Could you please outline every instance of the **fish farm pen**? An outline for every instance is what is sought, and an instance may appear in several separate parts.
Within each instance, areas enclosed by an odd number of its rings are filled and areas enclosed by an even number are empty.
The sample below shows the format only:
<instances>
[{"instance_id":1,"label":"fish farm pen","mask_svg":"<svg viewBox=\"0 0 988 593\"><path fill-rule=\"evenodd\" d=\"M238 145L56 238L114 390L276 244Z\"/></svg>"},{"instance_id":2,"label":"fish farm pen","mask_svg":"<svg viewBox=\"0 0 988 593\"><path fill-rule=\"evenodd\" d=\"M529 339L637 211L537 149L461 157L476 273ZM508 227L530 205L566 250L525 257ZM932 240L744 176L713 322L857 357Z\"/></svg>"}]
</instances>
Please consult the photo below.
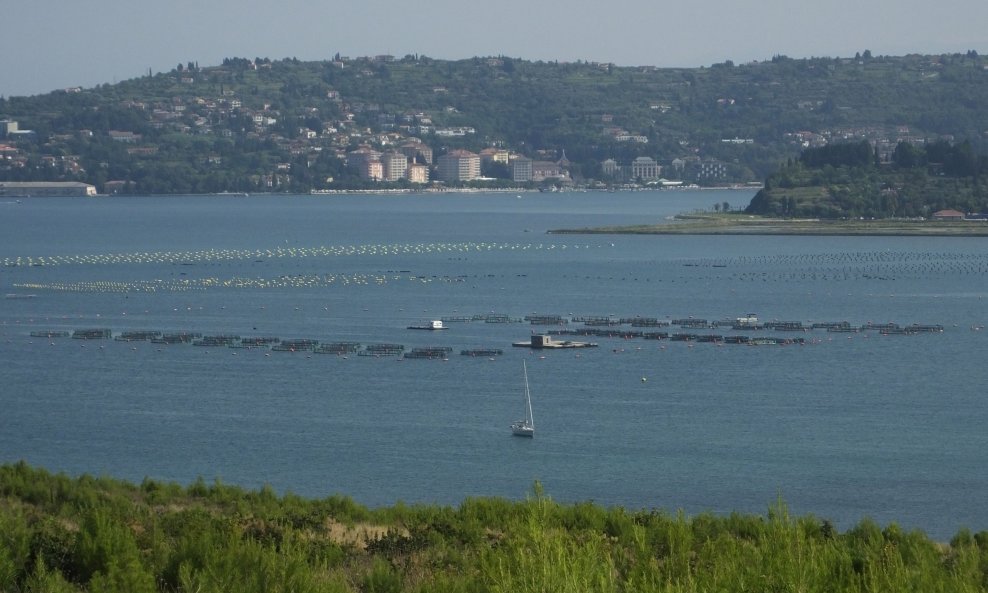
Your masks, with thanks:
<instances>
[{"instance_id":1,"label":"fish farm pen","mask_svg":"<svg viewBox=\"0 0 988 593\"><path fill-rule=\"evenodd\" d=\"M405 346L400 344L380 343L376 344L369 344L362 350L358 352L358 355L363 356L399 356L404 352Z\"/></svg>"},{"instance_id":2,"label":"fish farm pen","mask_svg":"<svg viewBox=\"0 0 988 593\"><path fill-rule=\"evenodd\" d=\"M90 329L76 330L71 334L73 339L93 340L104 339L109 339L112 333L110 329L102 328L98 329Z\"/></svg>"},{"instance_id":3,"label":"fish farm pen","mask_svg":"<svg viewBox=\"0 0 988 593\"><path fill-rule=\"evenodd\" d=\"M272 351L294 352L303 351L315 351L319 344L319 340L307 339L294 339L290 340L283 340L271 347Z\"/></svg>"},{"instance_id":4,"label":"fish farm pen","mask_svg":"<svg viewBox=\"0 0 988 593\"><path fill-rule=\"evenodd\" d=\"M444 359L448 358L448 354L453 350L449 347L436 347L417 347L412 349L404 354L404 358L409 359Z\"/></svg>"},{"instance_id":5,"label":"fish farm pen","mask_svg":"<svg viewBox=\"0 0 988 593\"><path fill-rule=\"evenodd\" d=\"M241 337L237 336L204 336L202 339L195 340L191 343L195 346L204 347L214 347L229 346L236 343L239 343Z\"/></svg>"},{"instance_id":6,"label":"fish farm pen","mask_svg":"<svg viewBox=\"0 0 988 593\"><path fill-rule=\"evenodd\" d=\"M150 341L153 339L161 338L163 332L157 331L126 331L115 337L114 340L127 342L134 341Z\"/></svg>"},{"instance_id":7,"label":"fish farm pen","mask_svg":"<svg viewBox=\"0 0 988 593\"><path fill-rule=\"evenodd\" d=\"M524 320L520 318L515 318L502 314L495 314L477 314L470 316L444 316L440 318L444 323L465 323L472 322L495 323L522 323Z\"/></svg>"},{"instance_id":8,"label":"fish farm pen","mask_svg":"<svg viewBox=\"0 0 988 593\"><path fill-rule=\"evenodd\" d=\"M345 355L357 353L360 349L360 344L355 342L336 342L334 343L327 343L319 345L319 347L315 349L315 352L320 353L328 354Z\"/></svg>"},{"instance_id":9,"label":"fish farm pen","mask_svg":"<svg viewBox=\"0 0 988 593\"><path fill-rule=\"evenodd\" d=\"M43 331L30 331L30 337L56 338L69 337L71 332L61 330L57 331L54 330L48 331L41 330Z\"/></svg>"},{"instance_id":10,"label":"fish farm pen","mask_svg":"<svg viewBox=\"0 0 988 593\"><path fill-rule=\"evenodd\" d=\"M276 344L280 343L280 338L274 337L246 337L240 339L239 343L230 344L229 347L234 348L253 349L270 347Z\"/></svg>"},{"instance_id":11,"label":"fish farm pen","mask_svg":"<svg viewBox=\"0 0 988 593\"><path fill-rule=\"evenodd\" d=\"M522 318L493 313L489 314L441 317L445 323L525 323L548 326L543 332L533 332L529 339L542 335L547 343L556 347L570 342L553 342L552 337L575 336L625 340L659 340L680 343L726 345L802 345L819 342L818 338L794 337L792 333L858 333L869 332L889 336L944 333L944 326L939 324L919 324L901 325L895 322L854 324L848 321L759 321L751 313L746 318L711 320L693 317L666 319L642 316L530 314ZM62 329L43 329L30 331L30 337L47 339L68 338L80 340L112 340L118 342L146 342L158 345L175 345L188 344L205 348L264 349L274 352L330 354L340 356L392 357L412 359L447 359L454 348L447 346L420 346L407 350L404 344L386 342L362 344L355 341L327 341L305 338L284 339L273 336L242 336L235 334L206 335L193 331L126 330L115 334L110 328L85 328L71 331ZM459 350L461 356L492 359L503 354L503 350L495 347L478 347ZM661 331L653 328L677 328L684 331ZM729 329L732 333L696 331ZM512 346L530 344L526 342L512 342ZM769 336L770 331L789 335Z\"/></svg>"},{"instance_id":12,"label":"fish farm pen","mask_svg":"<svg viewBox=\"0 0 988 593\"><path fill-rule=\"evenodd\" d=\"M196 340L201 338L203 334L196 332L181 332L179 333L163 334L159 337L151 338L149 342L156 344L178 344L191 343Z\"/></svg>"},{"instance_id":13,"label":"fish farm pen","mask_svg":"<svg viewBox=\"0 0 988 593\"><path fill-rule=\"evenodd\" d=\"M499 349L464 349L459 353L464 356L479 357L488 357L499 356L503 354L503 350Z\"/></svg>"},{"instance_id":14,"label":"fish farm pen","mask_svg":"<svg viewBox=\"0 0 988 593\"><path fill-rule=\"evenodd\" d=\"M570 320L560 315L529 315L524 317L524 320L528 322L532 325L564 325L569 324Z\"/></svg>"}]
</instances>

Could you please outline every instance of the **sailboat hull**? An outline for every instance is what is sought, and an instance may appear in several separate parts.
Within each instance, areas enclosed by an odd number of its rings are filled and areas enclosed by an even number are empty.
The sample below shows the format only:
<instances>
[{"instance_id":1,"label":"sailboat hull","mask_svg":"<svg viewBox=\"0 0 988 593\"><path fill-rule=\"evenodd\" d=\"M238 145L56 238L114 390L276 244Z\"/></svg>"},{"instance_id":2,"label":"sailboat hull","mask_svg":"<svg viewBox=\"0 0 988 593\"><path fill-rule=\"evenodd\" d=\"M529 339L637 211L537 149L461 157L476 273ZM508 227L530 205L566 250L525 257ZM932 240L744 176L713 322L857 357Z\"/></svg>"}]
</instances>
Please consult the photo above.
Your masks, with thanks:
<instances>
[{"instance_id":1,"label":"sailboat hull","mask_svg":"<svg viewBox=\"0 0 988 593\"><path fill-rule=\"evenodd\" d=\"M513 436L530 437L534 437L534 427L530 425L523 423L516 423L511 426Z\"/></svg>"}]
</instances>

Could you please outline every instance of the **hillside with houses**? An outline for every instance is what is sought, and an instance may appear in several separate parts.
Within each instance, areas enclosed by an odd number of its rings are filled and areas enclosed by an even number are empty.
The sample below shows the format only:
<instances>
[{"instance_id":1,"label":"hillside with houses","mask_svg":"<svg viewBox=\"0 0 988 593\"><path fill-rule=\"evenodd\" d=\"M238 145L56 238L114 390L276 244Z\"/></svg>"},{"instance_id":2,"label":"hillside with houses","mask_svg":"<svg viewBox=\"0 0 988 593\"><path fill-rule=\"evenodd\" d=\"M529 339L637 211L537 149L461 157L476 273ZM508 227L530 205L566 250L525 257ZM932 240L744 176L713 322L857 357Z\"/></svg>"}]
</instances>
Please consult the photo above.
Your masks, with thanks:
<instances>
[{"instance_id":1,"label":"hillside with houses","mask_svg":"<svg viewBox=\"0 0 988 593\"><path fill-rule=\"evenodd\" d=\"M596 62L534 62L500 56L448 61L419 56L340 57L319 61L228 58L218 65L180 64L172 70L93 88L68 88L37 96L0 98L0 184L62 183L87 185L100 194L147 194L411 189L719 186L760 183L782 164L808 148L867 141L878 161L890 163L899 144L962 143L983 153L988 135L988 60L975 53L929 56L873 56L867 51L852 58L774 59L744 64L724 63L702 68L623 67Z\"/></svg>"}]
</instances>

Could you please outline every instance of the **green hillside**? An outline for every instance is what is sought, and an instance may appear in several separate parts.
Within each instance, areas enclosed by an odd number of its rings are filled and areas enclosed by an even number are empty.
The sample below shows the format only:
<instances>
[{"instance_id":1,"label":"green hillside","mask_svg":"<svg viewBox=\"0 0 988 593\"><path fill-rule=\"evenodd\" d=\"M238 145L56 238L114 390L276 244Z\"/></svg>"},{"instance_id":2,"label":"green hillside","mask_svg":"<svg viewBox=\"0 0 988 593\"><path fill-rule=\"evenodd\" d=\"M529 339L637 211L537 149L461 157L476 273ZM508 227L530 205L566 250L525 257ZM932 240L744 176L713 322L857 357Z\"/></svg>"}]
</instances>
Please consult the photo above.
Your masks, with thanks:
<instances>
[{"instance_id":1,"label":"green hillside","mask_svg":"<svg viewBox=\"0 0 988 593\"><path fill-rule=\"evenodd\" d=\"M751 201L746 213L786 218L865 218L869 219L930 218L940 211L949 209L973 217L984 218L988 213L988 156L975 154L970 143L951 144L942 140L918 147L908 143L900 143L887 162L879 158L870 143L864 142L836 144L827 147L807 150L766 179L765 186Z\"/></svg>"},{"instance_id":2,"label":"green hillside","mask_svg":"<svg viewBox=\"0 0 988 593\"><path fill-rule=\"evenodd\" d=\"M419 56L362 58L315 61L231 58L216 66L182 64L171 71L89 89L66 89L40 96L0 98L0 119L16 123L16 131L0 132L0 181L83 181L107 189L141 193L241 191L304 191L333 188L388 187L362 178L346 164L347 153L363 145L386 151L414 138L425 142L437 157L454 147L477 151L492 147L540 161L562 162L569 180L578 184L647 182L627 169L636 157L650 157L662 166L661 178L705 185L759 182L804 148L866 139L887 158L899 142L966 141L981 152L988 129L988 59L973 53L933 56L876 57L791 59L780 55L769 61L738 65L728 62L702 68L617 67L611 64L534 62L500 56L450 61ZM506 184L505 167L488 167L484 174Z\"/></svg>"},{"instance_id":3,"label":"green hillside","mask_svg":"<svg viewBox=\"0 0 988 593\"><path fill-rule=\"evenodd\" d=\"M167 593L352 593L679 592L742 591L844 592L932 591L973 592L988 590L988 532L960 531L948 542L936 543L919 531L906 531L894 524L883 527L865 518L842 534L827 519L791 516L782 502L769 506L766 515L696 515L602 507L589 503L565 505L552 502L537 485L527 500L469 499L454 507L396 505L371 511L340 495L318 500L276 494L268 487L255 492L200 480L188 487L145 479L139 486L107 478L55 476L22 464L0 466L0 591L15 593L70 593L74 592Z\"/></svg>"}]
</instances>

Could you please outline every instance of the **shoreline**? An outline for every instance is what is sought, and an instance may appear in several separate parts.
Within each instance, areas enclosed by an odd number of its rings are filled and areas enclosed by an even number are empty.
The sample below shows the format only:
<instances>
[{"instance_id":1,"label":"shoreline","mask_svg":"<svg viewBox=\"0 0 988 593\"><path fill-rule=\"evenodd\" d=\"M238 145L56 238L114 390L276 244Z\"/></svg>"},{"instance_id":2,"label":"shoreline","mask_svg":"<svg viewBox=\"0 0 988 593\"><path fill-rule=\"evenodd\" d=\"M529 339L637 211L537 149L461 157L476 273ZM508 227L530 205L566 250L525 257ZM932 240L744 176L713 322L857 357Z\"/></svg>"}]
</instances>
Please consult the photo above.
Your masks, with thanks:
<instances>
[{"instance_id":1,"label":"shoreline","mask_svg":"<svg viewBox=\"0 0 988 593\"><path fill-rule=\"evenodd\" d=\"M161 194L128 194L120 193L85 196L90 198L129 197L167 198L172 197L232 197L236 198L259 197L306 197L360 195L369 196L377 195L384 196L415 194L511 194L564 194L581 193L676 192L734 191L747 192L757 191L759 187L739 185L715 186L705 186L683 185L660 187L620 187L606 188L576 187L548 190L533 188L482 188L466 187L444 188L433 187L413 188L328 189L312 190L300 193L263 191L247 192L234 192L230 191L201 193ZM21 196L17 198L78 197L84 196Z\"/></svg>"},{"instance_id":2,"label":"shoreline","mask_svg":"<svg viewBox=\"0 0 988 593\"><path fill-rule=\"evenodd\" d=\"M988 237L988 221L874 220L779 219L737 215L677 215L672 222L647 225L637 225L606 227L591 227L579 229L550 229L547 234L624 234L647 235L741 235L764 236L770 235L789 236L919 236L942 237Z\"/></svg>"}]
</instances>

